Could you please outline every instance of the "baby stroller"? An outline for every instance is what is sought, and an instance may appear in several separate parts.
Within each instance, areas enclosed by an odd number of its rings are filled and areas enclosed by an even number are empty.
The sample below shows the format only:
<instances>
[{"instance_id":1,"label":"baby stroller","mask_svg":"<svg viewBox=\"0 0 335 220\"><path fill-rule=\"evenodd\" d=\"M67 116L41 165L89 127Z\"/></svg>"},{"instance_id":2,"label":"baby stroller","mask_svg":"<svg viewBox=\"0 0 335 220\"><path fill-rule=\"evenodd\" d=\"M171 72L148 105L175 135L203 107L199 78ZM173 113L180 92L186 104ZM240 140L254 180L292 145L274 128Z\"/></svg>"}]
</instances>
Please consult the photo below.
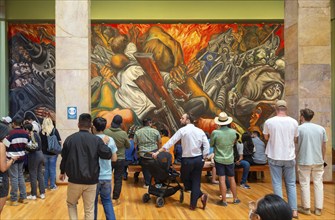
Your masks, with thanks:
<instances>
[{"instance_id":1,"label":"baby stroller","mask_svg":"<svg viewBox=\"0 0 335 220\"><path fill-rule=\"evenodd\" d=\"M151 199L149 194L157 196L156 203L157 207L163 207L165 202L164 198L174 195L180 189L180 198L179 200L181 204L184 199L183 188L180 184L176 178L179 177L180 174L171 167L172 157L170 153L166 152L162 152L158 154L157 159L153 159L151 153L146 153L142 158L142 166L147 169L150 173L152 177L151 178L151 183L154 177L156 184L150 184L148 188L148 193L143 194L142 200L145 204Z\"/></svg>"}]
</instances>

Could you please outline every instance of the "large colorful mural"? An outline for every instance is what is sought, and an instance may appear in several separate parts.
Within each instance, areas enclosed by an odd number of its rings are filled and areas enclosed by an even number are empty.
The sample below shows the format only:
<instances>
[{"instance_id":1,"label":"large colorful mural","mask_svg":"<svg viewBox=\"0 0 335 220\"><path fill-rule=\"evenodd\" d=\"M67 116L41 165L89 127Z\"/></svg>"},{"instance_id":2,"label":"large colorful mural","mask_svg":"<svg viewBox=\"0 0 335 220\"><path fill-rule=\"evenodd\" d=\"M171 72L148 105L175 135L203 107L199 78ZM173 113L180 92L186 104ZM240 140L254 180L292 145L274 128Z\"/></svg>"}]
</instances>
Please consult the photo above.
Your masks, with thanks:
<instances>
[{"instance_id":1,"label":"large colorful mural","mask_svg":"<svg viewBox=\"0 0 335 220\"><path fill-rule=\"evenodd\" d=\"M152 118L158 129L166 128L172 133L178 129L180 116L185 112L190 112L195 116L198 126L209 133L216 127L212 119L223 110L234 118L234 126L242 132L246 130L256 130L261 132L263 122L274 113L273 103L284 95L284 49L283 24L93 24L91 36L91 107L92 115L106 117L109 125L115 114L122 114L126 128L134 124L139 126L143 118ZM55 27L51 24L10 24L9 29L10 111L12 116L23 116L28 112L41 118L48 114L55 117Z\"/></svg>"},{"instance_id":2,"label":"large colorful mural","mask_svg":"<svg viewBox=\"0 0 335 220\"><path fill-rule=\"evenodd\" d=\"M141 120L148 117L153 119L157 128L168 128L172 133L180 127L179 119L183 112L191 112L197 120L197 125L207 132L211 132L215 127L213 118L223 110L234 118L234 125L239 131L252 130L261 131L263 122L274 112L273 103L284 95L284 49L283 24L101 24L92 26L92 113L96 116L103 116L110 122L115 114L120 114L125 118L126 126L133 124L139 124Z\"/></svg>"},{"instance_id":3,"label":"large colorful mural","mask_svg":"<svg viewBox=\"0 0 335 220\"><path fill-rule=\"evenodd\" d=\"M8 29L9 47L9 87L10 115L13 117L19 117L23 118L26 114L30 114L35 118L40 119L44 117L48 114L54 119L55 115L55 27L51 24L10 24Z\"/></svg>"}]
</instances>

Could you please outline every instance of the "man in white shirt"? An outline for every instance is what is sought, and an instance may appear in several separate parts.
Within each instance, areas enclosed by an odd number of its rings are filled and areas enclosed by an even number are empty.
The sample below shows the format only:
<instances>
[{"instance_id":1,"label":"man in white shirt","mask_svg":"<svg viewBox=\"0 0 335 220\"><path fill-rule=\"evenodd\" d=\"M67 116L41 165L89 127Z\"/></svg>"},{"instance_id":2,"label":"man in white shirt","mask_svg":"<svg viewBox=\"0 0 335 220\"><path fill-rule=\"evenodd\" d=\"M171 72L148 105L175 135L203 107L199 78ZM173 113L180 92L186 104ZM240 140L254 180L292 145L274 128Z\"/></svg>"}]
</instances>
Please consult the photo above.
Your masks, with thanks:
<instances>
[{"instance_id":1,"label":"man in white shirt","mask_svg":"<svg viewBox=\"0 0 335 220\"><path fill-rule=\"evenodd\" d=\"M310 122L314 116L314 112L310 109L306 108L301 110L300 111L300 120L301 124L298 129L299 133L297 152L298 173L301 190L301 199L302 207L298 209L299 212L305 214L310 215L310 177L312 173L312 175L314 186L315 211L315 215L321 216L321 211L323 207L323 184L324 162L326 147L327 137L325 129L321 126Z\"/></svg>"},{"instance_id":2,"label":"man in white shirt","mask_svg":"<svg viewBox=\"0 0 335 220\"><path fill-rule=\"evenodd\" d=\"M276 116L265 121L263 134L266 140L268 141L265 153L267 154L271 175L274 193L282 197L283 197L282 188L282 178L284 175L284 178L289 205L293 211L293 217L297 219L297 203L296 184L295 161L295 148L294 141L297 140L298 134L298 122L287 115L287 103L283 100L276 101Z\"/></svg>"},{"instance_id":3,"label":"man in white shirt","mask_svg":"<svg viewBox=\"0 0 335 220\"><path fill-rule=\"evenodd\" d=\"M177 141L181 140L182 150L181 174L181 178L184 184L185 191L191 191L190 209L195 210L197 202L200 197L204 210L208 199L208 195L202 192L200 188L201 182L201 177L202 169L204 165L204 160L209 152L209 143L204 131L194 126L193 122L194 120L193 115L186 113L182 115L180 120L182 127L172 136L168 142L163 145L157 152L152 155L155 159L159 153L163 151L168 151L168 149L174 145Z\"/></svg>"}]
</instances>

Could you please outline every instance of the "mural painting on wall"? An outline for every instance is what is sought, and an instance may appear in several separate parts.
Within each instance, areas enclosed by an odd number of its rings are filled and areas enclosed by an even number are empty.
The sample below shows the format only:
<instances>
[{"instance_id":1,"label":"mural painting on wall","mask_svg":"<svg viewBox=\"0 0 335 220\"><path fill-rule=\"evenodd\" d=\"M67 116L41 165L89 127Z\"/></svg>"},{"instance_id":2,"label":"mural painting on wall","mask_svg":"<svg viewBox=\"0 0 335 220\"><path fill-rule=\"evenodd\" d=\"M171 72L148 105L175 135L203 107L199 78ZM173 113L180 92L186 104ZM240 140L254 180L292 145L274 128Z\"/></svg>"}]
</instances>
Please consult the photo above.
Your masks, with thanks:
<instances>
[{"instance_id":1,"label":"mural painting on wall","mask_svg":"<svg viewBox=\"0 0 335 220\"><path fill-rule=\"evenodd\" d=\"M241 132L248 130L256 130L261 133L263 122L274 113L274 104L276 100L282 98L284 91L284 49L283 24L97 24L92 26L91 81L91 89L92 95L91 104L93 116L101 116L106 118L109 125L115 114L122 114L126 128L133 124L138 125L145 118L152 118L157 129L168 128L172 134L180 127L179 119L183 112L190 112L195 116L198 126L209 133L215 129L213 118L223 110L234 118L234 126Z\"/></svg>"},{"instance_id":2,"label":"mural painting on wall","mask_svg":"<svg viewBox=\"0 0 335 220\"><path fill-rule=\"evenodd\" d=\"M52 24L10 24L8 28L9 48L9 89L10 115L13 117L18 117L23 118L28 114L30 114L32 118L41 122L41 118L50 115L53 120L55 120L55 26Z\"/></svg>"}]
</instances>

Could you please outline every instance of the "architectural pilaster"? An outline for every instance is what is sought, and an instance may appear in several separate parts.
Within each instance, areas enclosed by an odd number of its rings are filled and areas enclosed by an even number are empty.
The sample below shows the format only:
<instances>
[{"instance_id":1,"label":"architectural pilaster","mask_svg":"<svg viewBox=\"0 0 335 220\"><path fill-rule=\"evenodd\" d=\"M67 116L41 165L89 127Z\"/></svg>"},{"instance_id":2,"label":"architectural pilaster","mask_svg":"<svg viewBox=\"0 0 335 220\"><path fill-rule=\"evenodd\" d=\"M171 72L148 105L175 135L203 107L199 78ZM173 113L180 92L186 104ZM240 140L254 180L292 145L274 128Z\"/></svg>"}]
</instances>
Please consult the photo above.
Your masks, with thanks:
<instances>
[{"instance_id":1,"label":"architectural pilaster","mask_svg":"<svg viewBox=\"0 0 335 220\"><path fill-rule=\"evenodd\" d=\"M5 2L4 0L0 0L0 95L0 114L1 116L8 115L8 87L9 89L8 80L8 73L7 44L7 25L5 11Z\"/></svg>"},{"instance_id":2,"label":"architectural pilaster","mask_svg":"<svg viewBox=\"0 0 335 220\"><path fill-rule=\"evenodd\" d=\"M81 113L90 113L90 53L91 55L90 46L90 0L66 0L56 0L56 17L55 21L56 27L56 116L56 123L57 127L60 132L63 141L71 134L78 131L78 118ZM75 107L77 110L76 118L69 119L68 114L68 107ZM72 117L76 115L69 115Z\"/></svg>"},{"instance_id":3,"label":"architectural pilaster","mask_svg":"<svg viewBox=\"0 0 335 220\"><path fill-rule=\"evenodd\" d=\"M332 138L332 125L331 114L332 110L331 101L331 31L330 0L285 0L285 47L286 69L285 75L286 91L285 99L287 99L289 107L289 114L293 117L299 119L299 110L306 107L311 109L316 113L312 121L323 126L326 130L328 137L326 157L325 159L328 164L332 164L332 154L331 150ZM332 181L332 167L329 166L325 168L324 181Z\"/></svg>"}]
</instances>

